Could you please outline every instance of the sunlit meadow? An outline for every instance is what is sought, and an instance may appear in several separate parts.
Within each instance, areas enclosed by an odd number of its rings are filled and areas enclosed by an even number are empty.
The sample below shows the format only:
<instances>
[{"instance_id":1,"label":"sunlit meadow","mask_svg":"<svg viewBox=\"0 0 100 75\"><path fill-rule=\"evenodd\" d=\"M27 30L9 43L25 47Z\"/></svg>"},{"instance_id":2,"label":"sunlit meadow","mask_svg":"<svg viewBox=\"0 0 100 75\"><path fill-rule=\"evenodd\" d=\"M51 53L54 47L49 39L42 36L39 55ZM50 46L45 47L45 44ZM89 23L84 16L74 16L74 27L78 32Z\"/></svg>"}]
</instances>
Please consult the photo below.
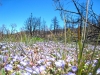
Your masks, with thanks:
<instances>
[{"instance_id":1,"label":"sunlit meadow","mask_svg":"<svg viewBox=\"0 0 100 75\"><path fill-rule=\"evenodd\" d=\"M99 43L100 37L100 32L96 40L93 44L89 42L88 43L89 39L84 38L86 37L86 28L87 20L88 8L86 11L86 20L84 21L85 23L83 29L84 27L83 33L84 31L84 36L81 37L78 32L75 33L73 30L73 32L68 28L67 32L66 29L66 18L64 18L65 27L65 31L63 35L61 32L58 36L59 36L59 39L57 37L51 30L50 32L50 36L45 38L37 37L30 36L24 33L22 34L7 34L9 35L4 34L3 37L0 37L0 75L100 75L100 47ZM78 36L82 38L79 39L75 38L76 36L78 37ZM62 40L59 40L60 38ZM74 1L73 2L75 5ZM56 0L58 1L60 0ZM78 35L76 34L78 33ZM80 30L79 31L80 33Z\"/></svg>"},{"instance_id":2,"label":"sunlit meadow","mask_svg":"<svg viewBox=\"0 0 100 75\"><path fill-rule=\"evenodd\" d=\"M3 39L0 43L0 75L99 75L100 73L100 58L99 60L100 54L100 46L96 44L94 45L90 44L86 44L78 42L68 42L65 46L64 42L55 40L49 41L51 40L44 40L43 38L35 37L32 38L28 37L26 35L22 37L21 37L19 41L18 40L17 38L13 39L7 38ZM81 50L83 50L82 52L81 54ZM70 41L69 38L68 40ZM13 35L12 37L14 37Z\"/></svg>"}]
</instances>

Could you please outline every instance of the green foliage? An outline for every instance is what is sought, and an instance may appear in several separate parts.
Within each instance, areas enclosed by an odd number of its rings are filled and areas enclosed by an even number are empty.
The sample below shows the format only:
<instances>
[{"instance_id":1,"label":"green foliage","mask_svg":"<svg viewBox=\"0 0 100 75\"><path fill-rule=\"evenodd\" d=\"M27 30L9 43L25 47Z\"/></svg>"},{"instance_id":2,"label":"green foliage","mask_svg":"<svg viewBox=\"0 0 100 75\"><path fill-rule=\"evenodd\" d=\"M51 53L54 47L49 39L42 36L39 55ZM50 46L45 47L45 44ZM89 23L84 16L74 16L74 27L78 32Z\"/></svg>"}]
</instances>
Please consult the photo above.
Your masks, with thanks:
<instances>
[{"instance_id":1,"label":"green foliage","mask_svg":"<svg viewBox=\"0 0 100 75\"><path fill-rule=\"evenodd\" d=\"M41 42L45 40L39 37L32 37L25 35L22 37L21 38L21 42L25 42L25 44L29 44L30 45L37 42Z\"/></svg>"},{"instance_id":2,"label":"green foliage","mask_svg":"<svg viewBox=\"0 0 100 75\"><path fill-rule=\"evenodd\" d=\"M31 40L35 42L41 42L45 40L39 37L32 37Z\"/></svg>"},{"instance_id":3,"label":"green foliage","mask_svg":"<svg viewBox=\"0 0 100 75\"><path fill-rule=\"evenodd\" d=\"M67 42L70 43L72 38L72 34L70 28L68 28L67 35Z\"/></svg>"},{"instance_id":4,"label":"green foliage","mask_svg":"<svg viewBox=\"0 0 100 75\"><path fill-rule=\"evenodd\" d=\"M0 72L0 75L6 75L4 68L2 68Z\"/></svg>"}]
</instances>

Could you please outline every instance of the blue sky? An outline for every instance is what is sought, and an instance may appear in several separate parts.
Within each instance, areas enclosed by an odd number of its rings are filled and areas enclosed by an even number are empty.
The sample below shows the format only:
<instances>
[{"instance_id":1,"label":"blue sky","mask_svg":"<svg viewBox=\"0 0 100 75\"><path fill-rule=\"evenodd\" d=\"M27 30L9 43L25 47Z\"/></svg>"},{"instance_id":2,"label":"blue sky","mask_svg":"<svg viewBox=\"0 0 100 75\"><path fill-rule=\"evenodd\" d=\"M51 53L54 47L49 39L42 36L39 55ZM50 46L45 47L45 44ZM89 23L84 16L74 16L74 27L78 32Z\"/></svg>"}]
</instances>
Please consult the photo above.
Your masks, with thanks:
<instances>
[{"instance_id":1,"label":"blue sky","mask_svg":"<svg viewBox=\"0 0 100 75\"><path fill-rule=\"evenodd\" d=\"M51 21L53 18L53 17L57 16L58 20L59 20L59 24L62 25L63 25L63 22L62 22L58 11L55 11L55 6L54 8L53 1L51 0L0 0L0 1L2 4L2 6L0 6L0 27L4 24L7 28L11 28L10 27L11 24L15 24L18 26L16 27L18 31L19 30L20 30L21 27L25 25L24 24L26 20L30 15L32 13L34 17L41 17L42 21L43 19L45 20L48 27L50 26L51 22ZM94 4L93 9L94 7L94 11L98 14L100 14L99 6L100 2L100 0L93 0ZM70 4L67 8L70 10L75 11L75 6L74 8L72 4L72 7ZM83 1L87 1L85 0L80 0Z\"/></svg>"}]
</instances>

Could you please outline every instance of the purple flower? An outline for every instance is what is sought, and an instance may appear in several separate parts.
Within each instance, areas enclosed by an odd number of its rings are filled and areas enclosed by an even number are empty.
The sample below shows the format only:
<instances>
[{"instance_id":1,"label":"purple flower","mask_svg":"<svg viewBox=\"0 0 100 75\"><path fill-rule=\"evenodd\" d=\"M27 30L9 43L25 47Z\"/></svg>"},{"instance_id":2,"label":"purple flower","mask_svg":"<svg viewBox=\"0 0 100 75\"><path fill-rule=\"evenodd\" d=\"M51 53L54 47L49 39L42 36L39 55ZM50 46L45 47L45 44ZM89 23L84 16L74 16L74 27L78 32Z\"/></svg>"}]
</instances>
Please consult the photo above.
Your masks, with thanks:
<instances>
[{"instance_id":1,"label":"purple flower","mask_svg":"<svg viewBox=\"0 0 100 75\"><path fill-rule=\"evenodd\" d=\"M5 66L5 69L9 71L11 71L13 68L14 67L10 64L9 64Z\"/></svg>"},{"instance_id":2,"label":"purple flower","mask_svg":"<svg viewBox=\"0 0 100 75\"><path fill-rule=\"evenodd\" d=\"M84 64L87 65L91 64L91 61L88 61Z\"/></svg>"},{"instance_id":3,"label":"purple flower","mask_svg":"<svg viewBox=\"0 0 100 75\"><path fill-rule=\"evenodd\" d=\"M17 56L13 56L13 61L15 61L20 57L16 55Z\"/></svg>"},{"instance_id":4,"label":"purple flower","mask_svg":"<svg viewBox=\"0 0 100 75\"><path fill-rule=\"evenodd\" d=\"M93 62L95 65L98 61L99 60L93 60Z\"/></svg>"},{"instance_id":5,"label":"purple flower","mask_svg":"<svg viewBox=\"0 0 100 75\"><path fill-rule=\"evenodd\" d=\"M60 67L64 68L65 64L64 60L59 60L55 62L56 67Z\"/></svg>"},{"instance_id":6,"label":"purple flower","mask_svg":"<svg viewBox=\"0 0 100 75\"><path fill-rule=\"evenodd\" d=\"M98 62L98 60L93 60L92 68L93 67L95 67Z\"/></svg>"},{"instance_id":7,"label":"purple flower","mask_svg":"<svg viewBox=\"0 0 100 75\"><path fill-rule=\"evenodd\" d=\"M31 73L32 73L32 69L30 67L26 67L25 70Z\"/></svg>"},{"instance_id":8,"label":"purple flower","mask_svg":"<svg viewBox=\"0 0 100 75\"><path fill-rule=\"evenodd\" d=\"M72 66L72 71L75 72L77 71L77 67L76 66Z\"/></svg>"},{"instance_id":9,"label":"purple flower","mask_svg":"<svg viewBox=\"0 0 100 75\"><path fill-rule=\"evenodd\" d=\"M42 65L42 66L35 67L35 65L33 68L35 73L36 72L38 74L41 72L46 70L46 67Z\"/></svg>"},{"instance_id":10,"label":"purple flower","mask_svg":"<svg viewBox=\"0 0 100 75\"><path fill-rule=\"evenodd\" d=\"M77 75L75 73L69 72L68 71L67 75Z\"/></svg>"},{"instance_id":11,"label":"purple flower","mask_svg":"<svg viewBox=\"0 0 100 75\"><path fill-rule=\"evenodd\" d=\"M8 56L4 56L3 58L3 62L7 62L8 58Z\"/></svg>"}]
</instances>

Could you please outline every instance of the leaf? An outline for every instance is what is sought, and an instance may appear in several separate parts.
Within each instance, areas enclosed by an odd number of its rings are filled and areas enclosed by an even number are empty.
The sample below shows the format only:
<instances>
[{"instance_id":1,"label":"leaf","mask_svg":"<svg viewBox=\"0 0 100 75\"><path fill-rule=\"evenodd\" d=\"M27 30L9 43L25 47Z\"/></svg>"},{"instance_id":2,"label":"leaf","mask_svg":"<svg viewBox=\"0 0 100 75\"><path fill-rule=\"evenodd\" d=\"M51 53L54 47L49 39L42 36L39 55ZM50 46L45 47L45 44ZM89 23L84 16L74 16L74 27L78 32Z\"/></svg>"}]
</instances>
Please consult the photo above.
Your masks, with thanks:
<instances>
[{"instance_id":1,"label":"leaf","mask_svg":"<svg viewBox=\"0 0 100 75\"><path fill-rule=\"evenodd\" d=\"M2 68L0 72L1 75L6 75L4 68Z\"/></svg>"}]
</instances>

